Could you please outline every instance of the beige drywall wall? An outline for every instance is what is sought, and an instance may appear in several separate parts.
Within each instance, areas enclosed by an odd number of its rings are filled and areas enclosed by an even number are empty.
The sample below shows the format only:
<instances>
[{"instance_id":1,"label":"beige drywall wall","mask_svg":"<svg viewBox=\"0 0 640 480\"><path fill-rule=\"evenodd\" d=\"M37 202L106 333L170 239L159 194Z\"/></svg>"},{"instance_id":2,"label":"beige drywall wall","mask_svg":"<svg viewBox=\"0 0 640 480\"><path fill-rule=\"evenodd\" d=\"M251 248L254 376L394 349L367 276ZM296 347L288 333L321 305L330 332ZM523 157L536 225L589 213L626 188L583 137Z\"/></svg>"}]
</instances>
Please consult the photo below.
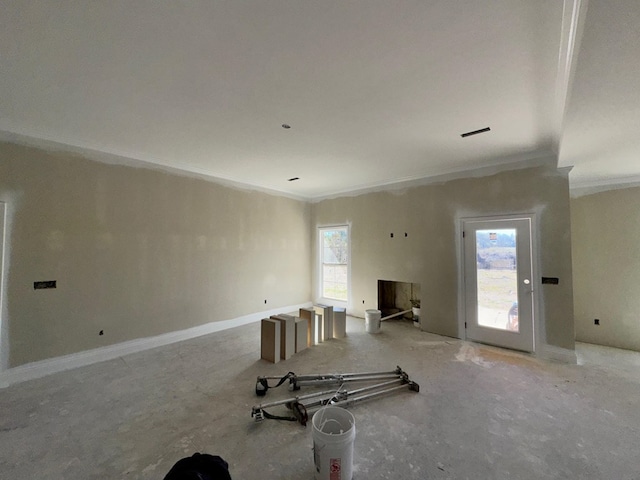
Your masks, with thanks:
<instances>
[{"instance_id":1,"label":"beige drywall wall","mask_svg":"<svg viewBox=\"0 0 640 480\"><path fill-rule=\"evenodd\" d=\"M572 199L571 204L574 286L574 304L576 328L576 340L586 342L640 351L640 187L598 193ZM600 325L594 325L594 319L599 319Z\"/></svg>"},{"instance_id":2,"label":"beige drywall wall","mask_svg":"<svg viewBox=\"0 0 640 480\"><path fill-rule=\"evenodd\" d=\"M539 293L538 340L547 344L567 349L574 349L569 192L567 174L549 166L510 171L482 177L453 180L442 184L418 186L399 192L380 192L325 200L313 205L312 221L313 227L346 224L351 226L351 278L352 299L349 309L355 315L363 316L366 309L377 308L377 279L421 283L421 318L423 330L456 337L461 335L458 328L460 250L459 227L462 218L530 213L536 214L535 240L539 253L538 277L533 282ZM559 285L540 285L540 276L551 276L560 278ZM314 263L313 292L318 292L317 267ZM315 241L312 246L315 256L317 247Z\"/></svg>"},{"instance_id":3,"label":"beige drywall wall","mask_svg":"<svg viewBox=\"0 0 640 480\"><path fill-rule=\"evenodd\" d=\"M63 153L53 153L8 143L0 143L0 201L6 202L8 214L7 231L6 321L10 367L143 337L147 337L284 306L310 301L310 204L279 196L231 188L196 178L174 175L155 170L100 163ZM57 280L57 289L34 290L34 281Z\"/></svg>"}]
</instances>

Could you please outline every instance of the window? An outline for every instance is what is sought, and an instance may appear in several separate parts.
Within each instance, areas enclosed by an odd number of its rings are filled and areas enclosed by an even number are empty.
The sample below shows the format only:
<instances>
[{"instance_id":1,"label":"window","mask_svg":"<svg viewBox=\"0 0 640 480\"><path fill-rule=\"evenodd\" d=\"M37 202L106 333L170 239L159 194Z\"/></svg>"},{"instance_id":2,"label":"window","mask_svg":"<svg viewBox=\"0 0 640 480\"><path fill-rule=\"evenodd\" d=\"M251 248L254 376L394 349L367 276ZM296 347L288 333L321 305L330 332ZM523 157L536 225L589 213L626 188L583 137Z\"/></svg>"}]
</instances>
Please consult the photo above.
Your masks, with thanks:
<instances>
[{"instance_id":1,"label":"window","mask_svg":"<svg viewBox=\"0 0 640 480\"><path fill-rule=\"evenodd\" d=\"M347 302L348 296L348 256L349 249L348 230L347 226L320 228L320 259L321 267L320 271L321 295L324 298Z\"/></svg>"}]
</instances>

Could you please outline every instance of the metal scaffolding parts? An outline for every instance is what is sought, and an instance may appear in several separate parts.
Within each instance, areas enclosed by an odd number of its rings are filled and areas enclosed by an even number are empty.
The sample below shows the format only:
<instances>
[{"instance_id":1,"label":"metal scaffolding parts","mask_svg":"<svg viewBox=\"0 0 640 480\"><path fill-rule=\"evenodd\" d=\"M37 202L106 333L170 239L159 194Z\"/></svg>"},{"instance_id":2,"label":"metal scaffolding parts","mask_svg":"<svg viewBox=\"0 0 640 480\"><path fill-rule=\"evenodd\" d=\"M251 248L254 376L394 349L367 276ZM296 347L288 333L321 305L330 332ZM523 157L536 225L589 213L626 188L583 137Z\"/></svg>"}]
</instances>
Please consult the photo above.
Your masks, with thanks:
<instances>
[{"instance_id":1,"label":"metal scaffolding parts","mask_svg":"<svg viewBox=\"0 0 640 480\"><path fill-rule=\"evenodd\" d=\"M277 388L289 379L289 390L294 391L299 390L301 386L313 385L342 384L349 382L360 381L366 381L383 379L409 377L398 365L395 370L386 372L347 373L325 374L317 374L297 375L293 372L289 372L283 376L258 376L256 384L256 395L261 396L266 395L267 390L271 388ZM268 380L279 380L277 384L272 386L268 385Z\"/></svg>"},{"instance_id":2,"label":"metal scaffolding parts","mask_svg":"<svg viewBox=\"0 0 640 480\"><path fill-rule=\"evenodd\" d=\"M409 375L398 366L394 371L384 372L350 373L342 374L296 375L292 371L281 377L258 377L256 384L256 394L263 397L269 388L275 388L283 384L289 379L289 390L299 390L302 385L327 385L334 384L339 386L335 389L315 392L286 399L262 404L252 407L251 415L257 421L269 419L296 421L305 426L309 418L309 411L327 405L334 405L347 407L356 403L385 395L404 389L419 393L419 385L409 379ZM382 382L348 391L345 385L352 382L377 381ZM291 412L287 415L273 415L264 409L284 405ZM277 384L272 387L267 383L271 379L279 380Z\"/></svg>"}]
</instances>

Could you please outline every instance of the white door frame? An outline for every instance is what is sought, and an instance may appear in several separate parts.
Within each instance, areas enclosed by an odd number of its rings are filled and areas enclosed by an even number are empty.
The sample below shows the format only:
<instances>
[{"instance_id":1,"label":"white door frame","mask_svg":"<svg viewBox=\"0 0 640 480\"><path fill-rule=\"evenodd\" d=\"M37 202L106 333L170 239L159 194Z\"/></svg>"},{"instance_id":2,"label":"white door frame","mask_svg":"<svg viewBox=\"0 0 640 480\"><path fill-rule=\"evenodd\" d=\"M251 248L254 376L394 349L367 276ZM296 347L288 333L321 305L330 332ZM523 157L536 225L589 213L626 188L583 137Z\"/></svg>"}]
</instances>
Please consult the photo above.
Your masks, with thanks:
<instances>
[{"instance_id":1,"label":"white door frame","mask_svg":"<svg viewBox=\"0 0 640 480\"><path fill-rule=\"evenodd\" d=\"M458 244L458 291L460 292L458 296L458 339L467 340L467 335L465 324L467 314L466 309L466 296L464 264L465 252L464 252L463 229L465 222L478 221L492 221L522 219L530 219L531 235L532 271L531 283L533 290L533 296L532 300L534 332L533 333L533 353L535 353L541 344L541 325L543 320L540 315L541 310L539 306L540 295L538 293L540 290L541 285L538 274L539 268L538 239L538 228L537 217L535 213L524 213L520 214L511 214L495 216L460 217L456 223L456 240Z\"/></svg>"},{"instance_id":2,"label":"white door frame","mask_svg":"<svg viewBox=\"0 0 640 480\"><path fill-rule=\"evenodd\" d=\"M6 320L4 312L5 305L4 304L4 254L5 250L4 246L5 242L6 223L6 204L0 201L0 373L4 371L8 366L8 353L6 350L8 347L8 339L5 338L7 327L5 323Z\"/></svg>"}]
</instances>

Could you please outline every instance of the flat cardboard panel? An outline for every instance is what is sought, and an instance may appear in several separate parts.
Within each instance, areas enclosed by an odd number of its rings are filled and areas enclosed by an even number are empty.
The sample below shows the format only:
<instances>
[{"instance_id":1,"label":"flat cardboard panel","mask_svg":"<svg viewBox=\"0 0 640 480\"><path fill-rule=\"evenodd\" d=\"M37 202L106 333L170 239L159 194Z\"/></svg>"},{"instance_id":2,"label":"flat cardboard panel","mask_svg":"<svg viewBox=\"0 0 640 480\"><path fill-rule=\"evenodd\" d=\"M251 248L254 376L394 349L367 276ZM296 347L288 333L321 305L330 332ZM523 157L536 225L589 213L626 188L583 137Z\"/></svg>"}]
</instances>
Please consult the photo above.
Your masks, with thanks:
<instances>
[{"instance_id":1,"label":"flat cardboard panel","mask_svg":"<svg viewBox=\"0 0 640 480\"><path fill-rule=\"evenodd\" d=\"M333 338L342 338L346 336L346 309L342 308L334 308L333 313Z\"/></svg>"},{"instance_id":2,"label":"flat cardboard panel","mask_svg":"<svg viewBox=\"0 0 640 480\"><path fill-rule=\"evenodd\" d=\"M296 332L295 337L296 341L295 346L295 352L297 353L307 348L308 344L308 323L307 319L296 317L295 322L295 326Z\"/></svg>"},{"instance_id":3,"label":"flat cardboard panel","mask_svg":"<svg viewBox=\"0 0 640 480\"><path fill-rule=\"evenodd\" d=\"M276 364L280 359L280 355L281 325L279 321L268 319L262 319L261 324L261 358Z\"/></svg>"}]
</instances>

